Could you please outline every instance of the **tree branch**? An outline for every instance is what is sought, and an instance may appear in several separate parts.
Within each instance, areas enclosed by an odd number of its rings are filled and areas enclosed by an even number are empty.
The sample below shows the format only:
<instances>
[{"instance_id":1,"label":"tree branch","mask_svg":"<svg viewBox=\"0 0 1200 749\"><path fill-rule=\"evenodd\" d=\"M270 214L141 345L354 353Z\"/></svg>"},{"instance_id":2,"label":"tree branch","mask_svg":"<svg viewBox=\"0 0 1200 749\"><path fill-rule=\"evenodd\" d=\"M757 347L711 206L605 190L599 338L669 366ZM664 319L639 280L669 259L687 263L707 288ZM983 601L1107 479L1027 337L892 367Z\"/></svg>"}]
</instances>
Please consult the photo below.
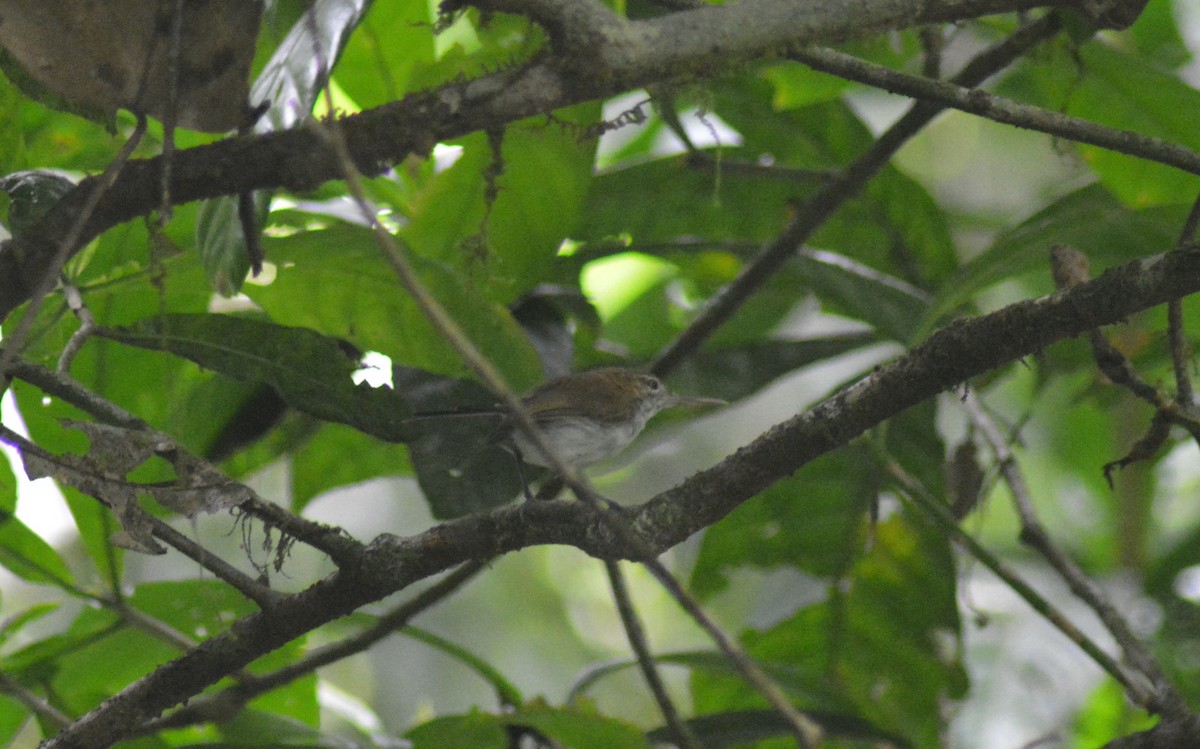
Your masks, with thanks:
<instances>
[{"instance_id":1,"label":"tree branch","mask_svg":"<svg viewBox=\"0 0 1200 749\"><path fill-rule=\"evenodd\" d=\"M705 7L646 20L604 24L604 33L592 37L592 48L561 50L528 65L410 95L402 100L345 118L342 123L348 149L361 172L374 175L411 154L425 154L437 143L586 101L605 98L634 88L665 81L709 77L788 44L831 42L885 30L1070 4L1067 0L847 0L814 3L797 0L744 0L740 3ZM67 258L110 227L162 208L164 160L160 158L130 161L83 221L79 221L98 178L85 179L21 237L0 245L0 321L28 298L60 250ZM168 190L173 204L267 189L285 189L301 193L342 176L334 150L309 128L234 138L173 153ZM533 7L558 10L564 4L542 0ZM511 10L520 12L527 4L513 2Z\"/></svg>"},{"instance_id":2,"label":"tree branch","mask_svg":"<svg viewBox=\"0 0 1200 749\"><path fill-rule=\"evenodd\" d=\"M924 343L808 412L781 423L722 462L627 512L631 523L654 549L663 551L718 520L774 482L904 410L963 381L1098 326L1116 323L1135 313L1200 290L1200 248L1189 248L1128 263L1097 279L1047 297L1021 302L985 316L958 321L930 336ZM599 513L583 503L548 501L507 507L435 526L407 539L381 534L356 561L302 592L282 599L270 611L259 611L124 689L45 744L46 749L99 749L110 745L162 711L188 699L226 675L316 627L464 561L494 556L538 544L569 544L600 558L621 558L629 548Z\"/></svg>"},{"instance_id":3,"label":"tree branch","mask_svg":"<svg viewBox=\"0 0 1200 749\"><path fill-rule=\"evenodd\" d=\"M919 101L880 136L864 154L856 159L837 177L821 185L802 210L777 237L763 247L735 279L710 298L699 315L655 357L650 369L659 376L668 373L734 315L830 217L863 189L904 145L945 109L939 103ZM964 87L978 85L1057 32L1057 19L1047 17L1026 25L1003 41L979 53L953 80Z\"/></svg>"}]
</instances>

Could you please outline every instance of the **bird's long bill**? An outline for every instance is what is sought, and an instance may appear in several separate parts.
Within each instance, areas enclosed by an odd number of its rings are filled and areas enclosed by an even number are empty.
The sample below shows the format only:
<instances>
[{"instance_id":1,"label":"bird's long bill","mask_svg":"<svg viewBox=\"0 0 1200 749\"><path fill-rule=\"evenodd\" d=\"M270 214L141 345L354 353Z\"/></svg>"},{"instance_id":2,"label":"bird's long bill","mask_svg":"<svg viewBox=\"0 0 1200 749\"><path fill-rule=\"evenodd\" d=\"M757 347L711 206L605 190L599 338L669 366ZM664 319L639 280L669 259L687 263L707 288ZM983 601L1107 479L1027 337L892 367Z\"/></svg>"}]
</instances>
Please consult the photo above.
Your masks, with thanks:
<instances>
[{"instance_id":1,"label":"bird's long bill","mask_svg":"<svg viewBox=\"0 0 1200 749\"><path fill-rule=\"evenodd\" d=\"M727 405L727 401L721 399L706 397L672 395L665 407L669 408L678 407L698 408L703 407L711 407Z\"/></svg>"}]
</instances>

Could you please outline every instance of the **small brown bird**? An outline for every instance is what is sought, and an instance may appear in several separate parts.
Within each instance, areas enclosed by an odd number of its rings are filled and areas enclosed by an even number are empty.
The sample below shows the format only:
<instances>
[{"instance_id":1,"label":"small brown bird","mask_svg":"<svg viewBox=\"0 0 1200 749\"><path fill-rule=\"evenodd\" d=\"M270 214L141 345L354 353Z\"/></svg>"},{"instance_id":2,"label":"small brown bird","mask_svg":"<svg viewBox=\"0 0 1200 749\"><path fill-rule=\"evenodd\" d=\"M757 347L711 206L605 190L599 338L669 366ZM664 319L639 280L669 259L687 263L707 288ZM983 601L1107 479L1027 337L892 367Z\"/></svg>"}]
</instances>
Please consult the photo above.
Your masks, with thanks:
<instances>
[{"instance_id":1,"label":"small brown bird","mask_svg":"<svg viewBox=\"0 0 1200 749\"><path fill-rule=\"evenodd\" d=\"M713 398L674 395L653 375L623 368L609 367L570 375L542 384L522 400L546 442L563 462L574 468L586 467L618 454L643 430L649 419L664 409L680 406L707 406L724 405L725 401ZM506 442L517 459L524 484L523 461L547 467L550 461L509 418L502 424L493 437L493 442ZM524 490L529 497L527 482Z\"/></svg>"}]
</instances>

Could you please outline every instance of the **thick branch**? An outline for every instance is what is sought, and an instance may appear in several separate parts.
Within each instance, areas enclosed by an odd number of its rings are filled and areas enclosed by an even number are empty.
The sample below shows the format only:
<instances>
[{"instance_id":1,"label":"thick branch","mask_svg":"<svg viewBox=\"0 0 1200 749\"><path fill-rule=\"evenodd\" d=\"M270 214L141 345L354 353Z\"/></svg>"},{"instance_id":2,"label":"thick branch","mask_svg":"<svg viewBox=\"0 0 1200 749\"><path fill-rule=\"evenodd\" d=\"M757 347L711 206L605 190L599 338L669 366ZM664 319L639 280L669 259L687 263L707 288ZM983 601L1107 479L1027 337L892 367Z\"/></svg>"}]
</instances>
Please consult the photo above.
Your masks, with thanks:
<instances>
[{"instance_id":1,"label":"thick branch","mask_svg":"<svg viewBox=\"0 0 1200 749\"><path fill-rule=\"evenodd\" d=\"M582 102L604 98L641 86L688 77L710 77L744 61L768 54L789 44L830 42L883 30L1066 4L1064 0L832 0L816 3L799 0L744 0L738 3L681 12L654 19L603 24L603 33L592 34L590 48L561 50L531 65L412 95L403 100L346 118L342 126L351 155L363 173L374 174L412 154L424 154L436 143ZM341 176L341 168L328 145L309 128L230 139L215 144L173 153L169 185L170 200L175 204L263 189L282 188L302 193ZM38 279L64 243L70 255L110 227L161 208L163 191L162 158L129 162L74 237L69 237L96 178L85 179L21 238L0 246L0 321L29 297Z\"/></svg>"},{"instance_id":2,"label":"thick branch","mask_svg":"<svg viewBox=\"0 0 1200 749\"><path fill-rule=\"evenodd\" d=\"M992 314L951 324L908 353L808 412L781 423L727 459L628 513L631 522L656 549L663 551L718 520L774 482L913 405L984 372L1036 352L1053 343L1200 290L1200 248L1190 248L1130 263L1089 282L1045 298L1017 303ZM501 554L537 544L571 544L601 558L620 558L629 553L598 512L583 504L559 501L522 504L442 524L412 538L378 537L352 567L348 567L268 610L252 614L183 656L139 680L46 743L46 749L106 747L167 708L183 702L226 675L312 629L463 561Z\"/></svg>"}]
</instances>

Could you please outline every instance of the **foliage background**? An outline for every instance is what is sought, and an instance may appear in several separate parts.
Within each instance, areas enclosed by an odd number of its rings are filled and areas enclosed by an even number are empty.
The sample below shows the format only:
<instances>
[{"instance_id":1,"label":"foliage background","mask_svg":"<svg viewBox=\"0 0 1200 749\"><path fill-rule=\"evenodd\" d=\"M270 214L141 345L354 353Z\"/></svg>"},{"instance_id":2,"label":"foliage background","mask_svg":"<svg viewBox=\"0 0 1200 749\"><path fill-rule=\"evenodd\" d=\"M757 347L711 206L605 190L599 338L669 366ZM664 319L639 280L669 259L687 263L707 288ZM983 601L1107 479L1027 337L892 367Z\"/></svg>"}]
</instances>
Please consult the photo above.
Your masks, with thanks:
<instances>
[{"instance_id":1,"label":"foliage background","mask_svg":"<svg viewBox=\"0 0 1200 749\"><path fill-rule=\"evenodd\" d=\"M428 285L517 391L536 385L546 369L646 362L684 330L703 305L834 171L864 152L907 103L787 61L765 59L713 75L509 125L500 144L477 132L400 163L365 186ZM666 555L666 563L807 710L861 720L919 746L1012 749L1048 735L1062 747L1092 747L1152 723L1099 668L901 499L914 490L887 471L897 465L937 502L949 501L944 469L959 444L980 439L954 391L925 403L786 479ZM345 386L353 364L330 354L330 337L385 356L363 377L388 380L391 364L462 380L469 371L406 295L337 181L303 195L274 191L264 233L267 271L225 299L247 266L232 213L211 203L179 205L161 231L139 219L103 233L65 271L106 333L86 341L70 376L201 454L213 454L251 409L279 407L264 382L296 399L265 438L221 461L221 469L277 503L369 542L377 533L417 534L441 518L490 508L503 497L421 491L407 447L382 441ZM845 205L670 382L677 390L729 397L734 407L690 420L662 417L631 455L595 473L601 492L631 505L668 488L916 343L947 321L1053 291L1047 252L1055 242L1078 246L1100 270L1174 247L1197 188L1194 176L1141 160L947 112L909 141L858 198ZM503 746L496 684L512 684L525 720L574 745L633 746L662 721L633 668L602 673L581 704L567 698L585 670L629 653L600 564L571 547L535 547L502 557L457 595L417 621L442 641L400 635L255 700L236 718L137 739L146 747L291 736L303 744L417 742L417 746ZM1152 410L1099 375L1085 342L1076 339L990 373L969 386L1008 435L1050 533L1113 598L1194 706L1200 648L1195 631L1200 525L1196 444L1182 439L1118 473L1110 490L1100 468L1126 454L1148 425ZM18 461L0 474L3 546L0 741L28 747L57 730L18 698L33 694L75 718L178 652L134 623L126 605L199 640L224 629L253 606L184 558L131 555L106 542L116 523L93 499L63 487L66 509L53 516L54 490L24 483ZM1127 32L1058 34L988 86L1020 101L1198 148L1194 6L1153 2ZM373 4L348 38L330 83L339 113L377 108L408 93L530 60L546 42L537 25L517 15L466 13L435 35L436 8L409 0ZM117 131L40 105L6 82L0 86L0 173L52 168L75 177L103 169L134 125L122 114ZM626 564L650 640L686 713L728 713L762 704L646 573ZM963 525L1108 649L1113 644L1052 571L1023 545L992 455L979 448L985 496ZM3 416L52 453L87 453L87 440L58 421L81 412L18 380ZM1172 390L1163 310L1153 310L1110 332L1148 382ZM267 564L260 535L222 514L172 522L236 565ZM52 367L78 325L58 292L43 304L22 357ZM853 54L912 73L931 57L917 29L845 44ZM948 70L1016 28L1013 16L936 29ZM363 626L391 600L306 635L252 667L264 673ZM327 556L298 545L271 584L295 592L334 570ZM280 73L272 56L303 10L281 2L260 35L258 78ZM550 347L539 350L514 309L534 291L551 314ZM646 119L591 138L588 126L637 110ZM135 156L158 155L163 131L154 123ZM212 141L214 136L179 131L180 149ZM150 463L130 478L152 482L170 474ZM278 106L276 126L293 125L299 113ZM311 83L299 76L293 92L312 100ZM230 361L213 359L214 341L234 352ZM1190 332L1198 312L1191 299L1183 307ZM497 494L516 495L507 473ZM690 155L672 122L693 139Z\"/></svg>"}]
</instances>

